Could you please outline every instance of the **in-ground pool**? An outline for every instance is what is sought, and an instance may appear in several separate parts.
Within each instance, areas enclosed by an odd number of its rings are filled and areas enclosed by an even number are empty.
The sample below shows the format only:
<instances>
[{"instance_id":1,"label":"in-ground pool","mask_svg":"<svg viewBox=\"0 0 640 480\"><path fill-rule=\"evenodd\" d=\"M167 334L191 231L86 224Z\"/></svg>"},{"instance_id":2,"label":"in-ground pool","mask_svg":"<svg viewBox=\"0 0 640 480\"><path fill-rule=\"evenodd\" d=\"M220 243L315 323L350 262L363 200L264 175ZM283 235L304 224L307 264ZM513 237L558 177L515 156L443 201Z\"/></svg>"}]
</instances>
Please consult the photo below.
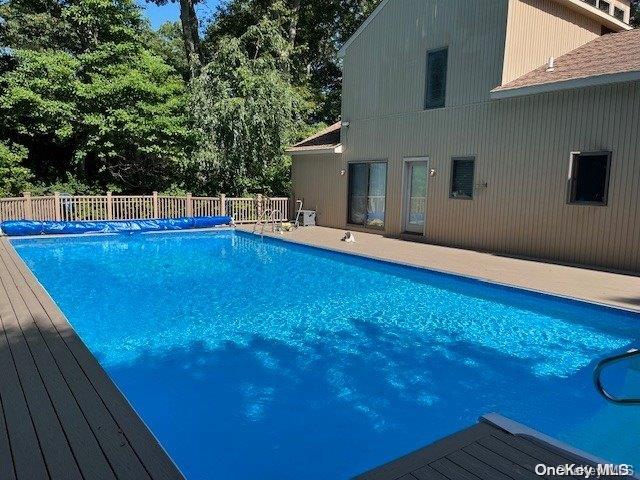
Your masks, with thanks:
<instances>
[{"instance_id":1,"label":"in-ground pool","mask_svg":"<svg viewBox=\"0 0 640 480\"><path fill-rule=\"evenodd\" d=\"M640 344L639 315L506 288L472 280L335 253L236 232L191 233L185 233L21 240L11 242L67 316L73 326L189 479L345 479L472 424L483 414L494 411L608 460L640 465L640 409L610 406L596 394L591 377L595 360ZM611 381L640 384L637 371L630 368L614 374Z\"/></svg>"}]
</instances>

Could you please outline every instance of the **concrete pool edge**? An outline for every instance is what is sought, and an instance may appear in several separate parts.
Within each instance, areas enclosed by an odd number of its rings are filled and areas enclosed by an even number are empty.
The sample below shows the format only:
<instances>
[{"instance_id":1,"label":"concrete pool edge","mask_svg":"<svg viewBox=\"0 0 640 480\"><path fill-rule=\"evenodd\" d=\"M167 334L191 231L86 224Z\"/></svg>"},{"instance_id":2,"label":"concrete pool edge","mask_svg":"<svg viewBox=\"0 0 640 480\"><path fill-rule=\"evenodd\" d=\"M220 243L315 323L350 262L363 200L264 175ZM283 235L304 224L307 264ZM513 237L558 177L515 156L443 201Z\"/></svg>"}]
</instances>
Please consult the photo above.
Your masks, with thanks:
<instances>
[{"instance_id":1,"label":"concrete pool edge","mask_svg":"<svg viewBox=\"0 0 640 480\"><path fill-rule=\"evenodd\" d=\"M350 252L326 246L293 239L269 233L261 234L237 227L236 232L250 236L268 239L333 253L345 256L351 256L380 262L384 264L398 266L425 272L464 279L510 290L528 293L539 296L548 297L573 303L626 313L636 317L640 320L640 307L634 308L577 297L544 290L536 289L514 284L499 282L494 280L472 275L468 275L452 271L420 265L413 263L399 261L359 252Z\"/></svg>"}]
</instances>

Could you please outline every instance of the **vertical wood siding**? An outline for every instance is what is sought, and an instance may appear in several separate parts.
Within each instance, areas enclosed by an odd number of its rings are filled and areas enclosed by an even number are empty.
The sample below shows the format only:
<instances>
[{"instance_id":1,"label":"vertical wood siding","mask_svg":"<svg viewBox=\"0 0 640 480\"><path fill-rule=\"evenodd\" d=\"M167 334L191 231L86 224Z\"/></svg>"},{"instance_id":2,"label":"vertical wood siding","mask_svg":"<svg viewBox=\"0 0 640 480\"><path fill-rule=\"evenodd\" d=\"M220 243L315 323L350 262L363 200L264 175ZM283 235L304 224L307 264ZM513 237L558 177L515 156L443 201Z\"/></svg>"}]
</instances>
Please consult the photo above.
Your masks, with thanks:
<instances>
[{"instance_id":1,"label":"vertical wood siding","mask_svg":"<svg viewBox=\"0 0 640 480\"><path fill-rule=\"evenodd\" d=\"M318 207L321 225L343 227L346 222L348 176L339 177L339 170L350 161L388 160L386 235L402 234L403 158L428 156L437 175L428 182L426 239L434 243L640 272L640 137L636 131L640 120L640 82L494 101L489 100L489 91L502 82L504 60L506 79L544 63L550 54L558 55L593 38L595 26L548 0L392 0L348 49L344 64L343 119L351 123L342 133L343 160L300 156L294 160L293 175L295 193L310 208ZM567 205L567 179L571 151L612 150L609 205L605 207ZM449 71L446 109L423 111L427 50L449 45ZM451 157L476 156L475 184L487 183L489 187L476 186L473 201L450 199ZM522 60L527 50L533 52L531 58Z\"/></svg>"},{"instance_id":2,"label":"vertical wood siding","mask_svg":"<svg viewBox=\"0 0 640 480\"><path fill-rule=\"evenodd\" d=\"M585 44L601 35L601 24L595 20L586 17L552 0L509 0L509 11L507 23L507 31L502 84L507 83L544 64L551 56L558 57L580 46Z\"/></svg>"},{"instance_id":3,"label":"vertical wood siding","mask_svg":"<svg viewBox=\"0 0 640 480\"><path fill-rule=\"evenodd\" d=\"M449 46L447 98L445 106L456 106L488 100L490 90L501 84L508 0L392 0L362 33L349 48L344 62L343 91L343 119L347 120L419 111L424 107L427 50Z\"/></svg>"},{"instance_id":4,"label":"vertical wood siding","mask_svg":"<svg viewBox=\"0 0 640 480\"><path fill-rule=\"evenodd\" d=\"M386 234L396 235L402 233L402 164L405 157L428 156L438 176L429 180L426 237L430 242L468 248L544 258L565 262L600 266L623 270L640 271L640 141L636 127L640 121L640 82L561 92L485 103L451 109L354 121L349 130L345 159L386 158L389 162ZM609 203L607 207L567 205L567 180L571 151L612 151ZM450 199L449 194L452 156L476 155L476 184L488 183L488 187L476 186L473 201ZM334 211L344 211L346 195L330 195Z\"/></svg>"},{"instance_id":5,"label":"vertical wood siding","mask_svg":"<svg viewBox=\"0 0 640 480\"><path fill-rule=\"evenodd\" d=\"M347 212L346 208L347 192L347 175L342 176L340 173L342 169L346 168L341 155L331 154L321 155L299 155L293 157L292 173L293 189L293 200L302 200L305 209L317 211L317 223L321 226L337 228L343 228L346 223Z\"/></svg>"}]
</instances>

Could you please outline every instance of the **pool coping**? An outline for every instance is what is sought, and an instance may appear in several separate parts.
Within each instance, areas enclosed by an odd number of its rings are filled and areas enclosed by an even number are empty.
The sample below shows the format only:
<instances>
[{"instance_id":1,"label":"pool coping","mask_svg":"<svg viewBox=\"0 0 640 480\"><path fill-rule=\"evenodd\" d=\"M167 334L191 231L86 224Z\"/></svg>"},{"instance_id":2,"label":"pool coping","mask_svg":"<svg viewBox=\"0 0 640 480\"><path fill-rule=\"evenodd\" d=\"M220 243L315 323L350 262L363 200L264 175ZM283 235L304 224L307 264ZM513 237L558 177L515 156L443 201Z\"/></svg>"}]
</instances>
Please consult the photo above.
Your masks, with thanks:
<instances>
[{"instance_id":1,"label":"pool coping","mask_svg":"<svg viewBox=\"0 0 640 480\"><path fill-rule=\"evenodd\" d=\"M145 232L133 232L128 235L175 234L198 233L233 232L262 239L266 238L290 244L303 246L313 249L330 252L344 256L350 256L377 261L389 265L393 265L421 271L469 280L507 289L513 291L524 292L544 297L549 297L574 303L602 308L608 311L612 310L629 314L640 315L640 306L636 308L612 304L523 286L510 283L501 282L485 278L412 263L394 260L359 252L349 252L330 247L284 237L270 232L261 233L248 230L247 226L226 226L203 229L172 230ZM0 235L0 239L7 239L10 245L12 240L29 240L98 237L110 237L124 235L124 233L89 233L85 234L77 234L22 236L11 237Z\"/></svg>"},{"instance_id":2,"label":"pool coping","mask_svg":"<svg viewBox=\"0 0 640 480\"><path fill-rule=\"evenodd\" d=\"M443 275L449 277L455 277L500 287L510 290L525 292L539 296L556 298L557 299L579 304L593 306L609 310L614 310L624 313L637 315L640 321L640 308L625 307L586 299L522 286L509 283L499 282L481 277L454 272L436 268L419 265L407 262L403 262L358 252L348 252L327 246L317 245L311 243L288 238L269 233L262 234L242 229L235 229L236 233L274 240L295 245L299 245L314 249L330 252L345 256L353 256L365 259L374 260L385 264L399 266L416 270Z\"/></svg>"}]
</instances>

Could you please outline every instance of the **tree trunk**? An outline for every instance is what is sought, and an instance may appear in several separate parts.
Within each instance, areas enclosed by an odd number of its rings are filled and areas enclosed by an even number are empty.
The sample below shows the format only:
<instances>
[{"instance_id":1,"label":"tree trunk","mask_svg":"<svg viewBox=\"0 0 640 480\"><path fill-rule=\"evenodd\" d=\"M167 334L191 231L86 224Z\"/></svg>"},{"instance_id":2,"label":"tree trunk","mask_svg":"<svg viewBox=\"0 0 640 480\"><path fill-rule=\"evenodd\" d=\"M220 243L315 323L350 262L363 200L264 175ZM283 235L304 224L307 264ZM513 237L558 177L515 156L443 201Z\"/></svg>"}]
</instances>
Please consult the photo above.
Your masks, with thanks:
<instances>
[{"instance_id":1,"label":"tree trunk","mask_svg":"<svg viewBox=\"0 0 640 480\"><path fill-rule=\"evenodd\" d=\"M190 70L191 80L199 74L201 65L201 56L200 47L199 28L198 21L195 10L195 0L180 0L180 16L185 47L185 51Z\"/></svg>"},{"instance_id":2,"label":"tree trunk","mask_svg":"<svg viewBox=\"0 0 640 480\"><path fill-rule=\"evenodd\" d=\"M299 16L300 10L301 0L293 0L291 9L292 17L291 24L289 30L289 39L292 50L295 46L296 39L298 26L299 22Z\"/></svg>"}]
</instances>

